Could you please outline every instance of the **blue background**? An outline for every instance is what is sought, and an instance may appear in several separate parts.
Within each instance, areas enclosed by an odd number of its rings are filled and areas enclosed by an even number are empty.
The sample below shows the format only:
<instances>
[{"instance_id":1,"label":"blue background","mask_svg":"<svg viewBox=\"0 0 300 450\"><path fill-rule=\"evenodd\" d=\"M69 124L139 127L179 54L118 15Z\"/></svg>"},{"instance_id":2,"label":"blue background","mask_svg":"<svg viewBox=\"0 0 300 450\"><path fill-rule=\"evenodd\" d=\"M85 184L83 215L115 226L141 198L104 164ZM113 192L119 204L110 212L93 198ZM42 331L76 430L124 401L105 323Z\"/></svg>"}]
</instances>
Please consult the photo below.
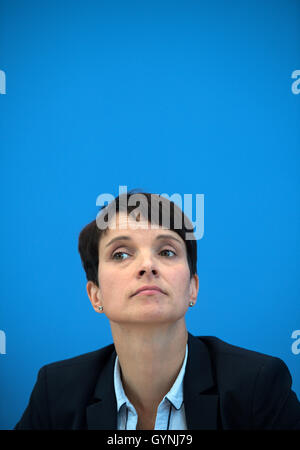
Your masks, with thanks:
<instances>
[{"instance_id":1,"label":"blue background","mask_svg":"<svg viewBox=\"0 0 300 450\"><path fill-rule=\"evenodd\" d=\"M157 193L205 194L205 236L198 242L200 287L197 306L187 312L187 327L193 335L214 335L233 344L283 358L293 376L293 388L300 398L300 356L291 352L293 330L300 329L299 292L299 257L300 181L299 177L300 97L291 93L292 72L300 68L300 4L298 0L258 1L128 1L27 1L5 0L0 4L0 69L6 73L6 94L0 96L1 120L1 305L0 329L6 333L6 354L0 355L0 426L5 429L13 427L25 409L41 365L97 349L112 342L108 319L93 311L85 290L86 281L77 250L78 235L83 226L97 216L96 197L102 193L117 195L120 185Z\"/></svg>"}]
</instances>

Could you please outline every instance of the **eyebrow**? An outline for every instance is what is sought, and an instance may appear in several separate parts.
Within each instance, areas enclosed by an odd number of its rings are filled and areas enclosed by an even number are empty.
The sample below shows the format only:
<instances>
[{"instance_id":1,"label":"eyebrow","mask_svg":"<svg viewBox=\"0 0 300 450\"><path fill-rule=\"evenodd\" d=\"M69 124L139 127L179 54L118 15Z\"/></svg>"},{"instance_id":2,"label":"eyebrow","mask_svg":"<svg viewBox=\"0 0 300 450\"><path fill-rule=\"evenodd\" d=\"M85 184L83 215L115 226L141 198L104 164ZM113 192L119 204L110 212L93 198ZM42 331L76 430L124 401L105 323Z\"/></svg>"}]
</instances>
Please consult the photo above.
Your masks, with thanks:
<instances>
[{"instance_id":1,"label":"eyebrow","mask_svg":"<svg viewBox=\"0 0 300 450\"><path fill-rule=\"evenodd\" d=\"M183 243L178 239L173 236L174 235L168 234L161 234L163 235L158 235L156 238L156 240L165 239L171 239L176 241L181 244ZM132 240L129 236L123 235L125 236L118 236L114 238L107 244L106 244L105 248L112 244L113 242L121 240Z\"/></svg>"}]
</instances>

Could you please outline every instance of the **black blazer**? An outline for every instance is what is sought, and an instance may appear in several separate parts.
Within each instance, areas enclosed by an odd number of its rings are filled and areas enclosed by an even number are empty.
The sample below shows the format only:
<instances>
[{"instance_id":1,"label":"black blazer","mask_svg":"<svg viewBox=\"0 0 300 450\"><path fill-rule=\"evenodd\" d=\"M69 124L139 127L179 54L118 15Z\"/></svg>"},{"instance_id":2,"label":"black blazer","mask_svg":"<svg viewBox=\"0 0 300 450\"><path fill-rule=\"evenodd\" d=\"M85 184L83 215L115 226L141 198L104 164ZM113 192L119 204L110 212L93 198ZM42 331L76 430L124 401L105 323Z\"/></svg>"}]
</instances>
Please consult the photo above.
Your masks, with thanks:
<instances>
[{"instance_id":1,"label":"black blazer","mask_svg":"<svg viewBox=\"0 0 300 450\"><path fill-rule=\"evenodd\" d=\"M291 389L291 376L285 363L281 359L231 345L215 337L196 337L188 333L188 356L184 381L184 404L188 430L208 429L300 429L300 404L295 393ZM99 350L43 366L40 370L27 407L15 429L80 429L117 430L117 407L114 389L113 372L116 355L115 346L111 344Z\"/></svg>"}]
</instances>

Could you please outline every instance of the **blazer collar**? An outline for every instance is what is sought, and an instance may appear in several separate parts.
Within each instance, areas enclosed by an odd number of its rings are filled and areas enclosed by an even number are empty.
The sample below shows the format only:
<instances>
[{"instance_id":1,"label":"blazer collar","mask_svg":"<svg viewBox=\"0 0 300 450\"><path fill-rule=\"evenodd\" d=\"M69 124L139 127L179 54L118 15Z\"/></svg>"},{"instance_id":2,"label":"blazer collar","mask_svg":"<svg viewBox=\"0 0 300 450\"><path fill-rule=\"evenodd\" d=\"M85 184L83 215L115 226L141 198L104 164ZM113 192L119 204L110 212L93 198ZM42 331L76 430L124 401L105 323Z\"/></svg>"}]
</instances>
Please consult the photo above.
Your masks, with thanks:
<instances>
[{"instance_id":1,"label":"blazer collar","mask_svg":"<svg viewBox=\"0 0 300 450\"><path fill-rule=\"evenodd\" d=\"M189 333L188 334L188 355L184 379L184 405L187 424L187 428L191 430L198 429L217 429L218 395L208 394L208 392L214 385L210 356L206 346L201 340ZM94 392L94 398L87 407L87 425L88 429L107 430L117 430L117 405L114 387L114 366L116 355L115 348L100 373Z\"/></svg>"},{"instance_id":2,"label":"blazer collar","mask_svg":"<svg viewBox=\"0 0 300 450\"><path fill-rule=\"evenodd\" d=\"M207 348L203 341L189 333L188 334L188 345L189 351L184 381L184 401L187 426L188 430L208 430L217 429L218 409L218 404L219 396L213 393L214 382L210 356Z\"/></svg>"},{"instance_id":3,"label":"blazer collar","mask_svg":"<svg viewBox=\"0 0 300 450\"><path fill-rule=\"evenodd\" d=\"M87 428L96 430L117 430L117 405L114 387L114 363L117 355L113 345L113 351L108 360L101 371L95 387L94 397L87 409Z\"/></svg>"}]
</instances>

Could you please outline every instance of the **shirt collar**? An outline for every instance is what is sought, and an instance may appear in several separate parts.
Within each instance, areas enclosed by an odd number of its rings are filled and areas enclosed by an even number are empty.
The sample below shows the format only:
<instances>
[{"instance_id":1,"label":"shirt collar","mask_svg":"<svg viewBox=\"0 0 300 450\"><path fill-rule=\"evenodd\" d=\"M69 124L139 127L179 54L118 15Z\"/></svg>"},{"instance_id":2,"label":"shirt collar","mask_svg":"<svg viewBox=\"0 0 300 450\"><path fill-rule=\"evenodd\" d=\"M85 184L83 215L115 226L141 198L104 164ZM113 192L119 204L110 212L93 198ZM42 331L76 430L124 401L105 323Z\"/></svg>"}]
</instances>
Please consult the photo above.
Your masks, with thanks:
<instances>
[{"instance_id":1,"label":"shirt collar","mask_svg":"<svg viewBox=\"0 0 300 450\"><path fill-rule=\"evenodd\" d=\"M186 348L185 357L182 366L178 375L175 381L170 390L165 396L162 402L167 398L172 404L176 409L180 409L182 405L183 399L183 378L184 378L187 359L188 353L188 346L186 343ZM124 391L121 379L120 365L118 355L115 360L114 371L114 384L115 392L117 403L117 411L119 412L121 407L126 403L129 408L133 408L133 406L126 395Z\"/></svg>"}]
</instances>

